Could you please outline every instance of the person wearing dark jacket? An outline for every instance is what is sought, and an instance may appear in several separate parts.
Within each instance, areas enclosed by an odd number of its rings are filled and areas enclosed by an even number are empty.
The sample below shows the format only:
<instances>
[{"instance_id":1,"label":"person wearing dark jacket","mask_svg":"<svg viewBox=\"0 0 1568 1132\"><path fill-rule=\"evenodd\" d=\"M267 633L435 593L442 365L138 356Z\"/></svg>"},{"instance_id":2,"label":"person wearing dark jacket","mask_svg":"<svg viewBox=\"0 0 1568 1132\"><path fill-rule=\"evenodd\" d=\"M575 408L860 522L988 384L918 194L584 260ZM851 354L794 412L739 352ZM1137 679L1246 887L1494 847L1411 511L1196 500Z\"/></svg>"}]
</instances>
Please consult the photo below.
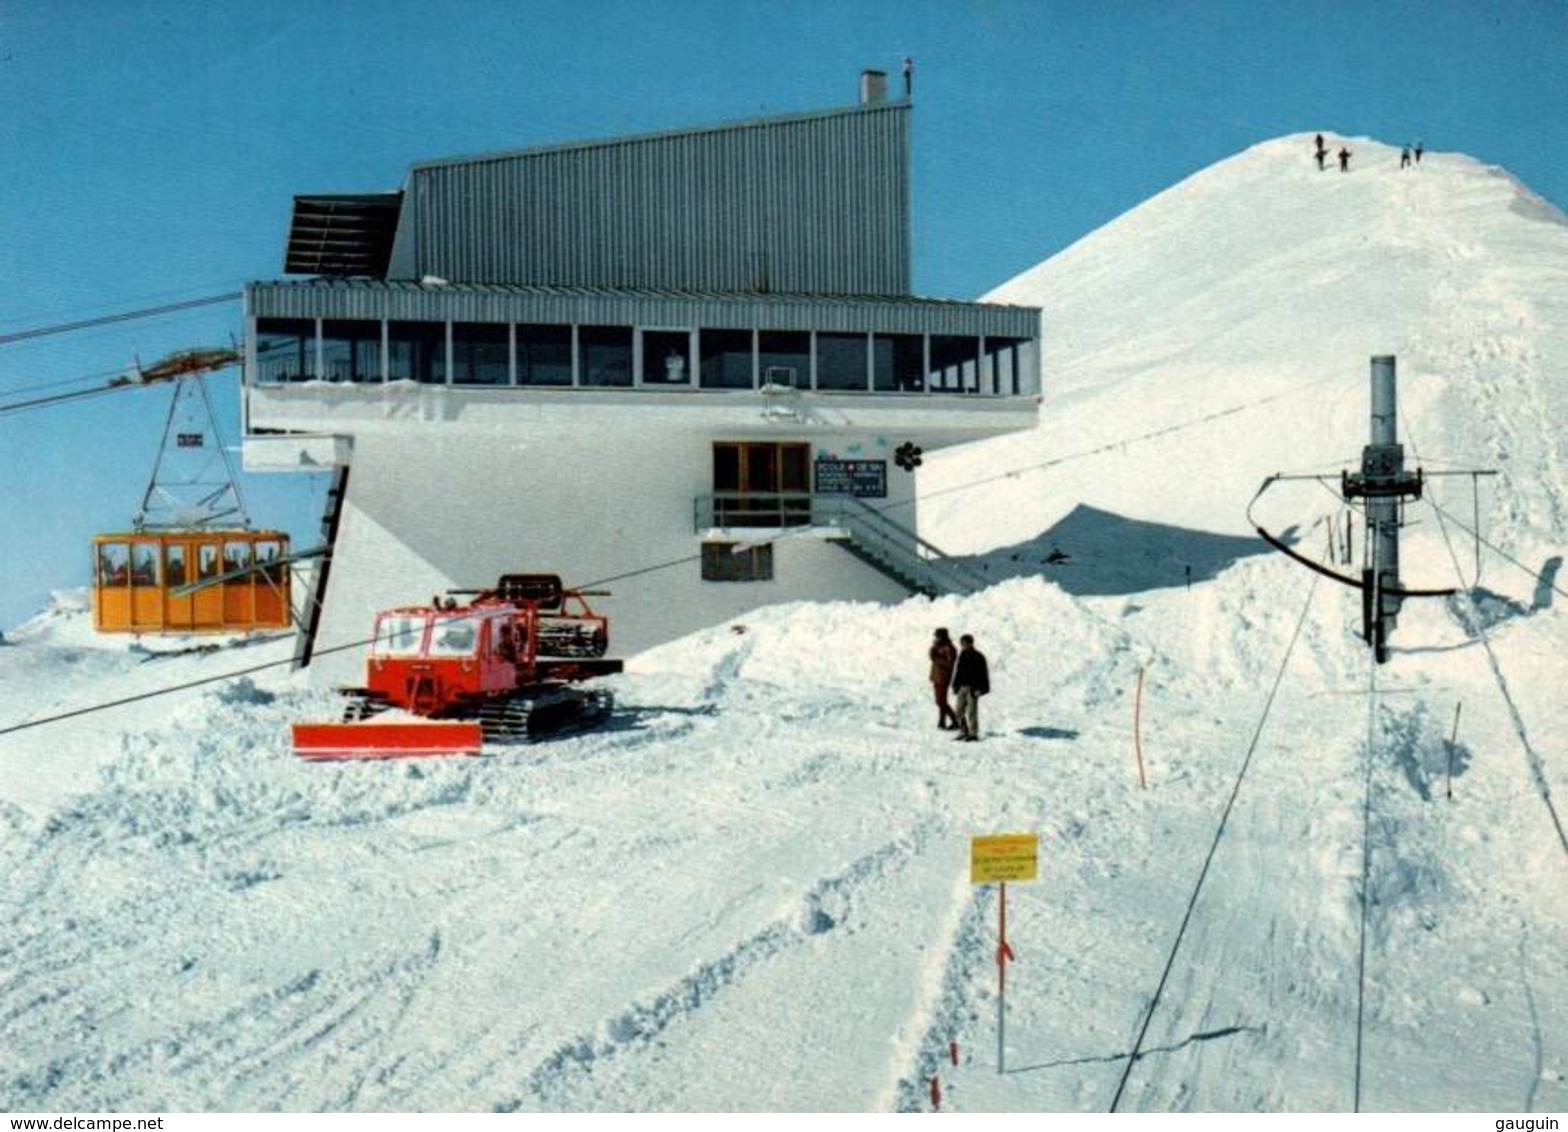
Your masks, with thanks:
<instances>
[{"instance_id":1,"label":"person wearing dark jacket","mask_svg":"<svg viewBox=\"0 0 1568 1132\"><path fill-rule=\"evenodd\" d=\"M958 718L948 701L948 692L957 658L957 650L950 639L947 628L937 628L928 654L931 664L929 676L939 714L938 728L944 730L960 730Z\"/></svg>"},{"instance_id":2,"label":"person wearing dark jacket","mask_svg":"<svg viewBox=\"0 0 1568 1132\"><path fill-rule=\"evenodd\" d=\"M973 635L965 634L960 637L960 649L954 669L952 684L956 697L956 705L960 732L954 739L975 742L979 737L978 703L981 696L988 694L990 689L987 658L975 648Z\"/></svg>"}]
</instances>

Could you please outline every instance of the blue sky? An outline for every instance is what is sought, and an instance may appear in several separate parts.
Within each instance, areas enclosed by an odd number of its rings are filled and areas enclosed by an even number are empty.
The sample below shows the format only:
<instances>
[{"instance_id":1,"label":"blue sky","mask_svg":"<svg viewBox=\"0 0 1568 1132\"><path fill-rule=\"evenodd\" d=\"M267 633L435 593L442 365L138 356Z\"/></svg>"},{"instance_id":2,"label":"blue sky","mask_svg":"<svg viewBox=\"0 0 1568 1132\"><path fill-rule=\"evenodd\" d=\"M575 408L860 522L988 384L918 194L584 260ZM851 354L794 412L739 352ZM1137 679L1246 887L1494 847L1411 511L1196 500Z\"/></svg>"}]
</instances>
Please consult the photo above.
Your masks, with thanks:
<instances>
[{"instance_id":1,"label":"blue sky","mask_svg":"<svg viewBox=\"0 0 1568 1132\"><path fill-rule=\"evenodd\" d=\"M1465 152L1503 166L1558 206L1568 206L1568 0L1403 3L1013 2L974 0L536 2L146 2L0 0L0 334L236 289L247 279L278 277L293 193L395 190L411 161L851 104L860 69L915 58L915 283L921 294L971 298L1032 266L1179 179L1268 137L1315 130ZM89 536L129 525L150 472L169 394L149 389L0 417L1 629L34 612L49 589L85 583ZM0 404L21 399L29 387L113 372L182 348L223 343L241 330L238 305L0 346ZM322 484L299 477L249 477L243 485L255 519L313 542ZM213 385L229 442L238 440L234 375Z\"/></svg>"}]
</instances>

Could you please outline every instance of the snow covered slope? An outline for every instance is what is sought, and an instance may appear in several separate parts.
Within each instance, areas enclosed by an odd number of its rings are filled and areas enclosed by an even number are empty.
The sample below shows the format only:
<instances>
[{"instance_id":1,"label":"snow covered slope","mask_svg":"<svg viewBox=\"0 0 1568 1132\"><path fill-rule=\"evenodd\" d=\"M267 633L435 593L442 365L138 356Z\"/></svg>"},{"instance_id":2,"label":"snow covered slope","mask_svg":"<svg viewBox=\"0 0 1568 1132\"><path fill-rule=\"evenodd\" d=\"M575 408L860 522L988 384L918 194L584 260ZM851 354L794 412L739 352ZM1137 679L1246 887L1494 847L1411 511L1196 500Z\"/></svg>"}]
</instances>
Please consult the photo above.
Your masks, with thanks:
<instances>
[{"instance_id":1,"label":"snow covered slope","mask_svg":"<svg viewBox=\"0 0 1568 1132\"><path fill-rule=\"evenodd\" d=\"M1148 1109L1348 1109L1363 1109L1560 1110L1568 1105L1568 776L1563 587L1548 567L1563 552L1564 224L1499 172L1441 153L1403 175L1387 149L1360 141L1352 174L1318 174L1298 137L1263 145L1191 179L1007 287L1047 308L1049 404L1040 433L949 455L921 482L942 543L978 553L997 576L1029 571L962 601L780 606L632 659L605 731L440 763L303 765L287 752L288 722L331 712L329 696L280 669L0 737L0 1107L30 1109L917 1109L935 1076L951 1109L1106 1109ZM1389 664L1374 672L1358 639L1359 597L1254 544L1244 515L1262 475L1353 461L1366 437L1366 356L1398 353L1409 436L1424 457L1491 466L1480 583L1464 532L1413 509L1408 573L1464 593L1406 606ZM279 645L153 657L88 633L83 610L63 604L0 646L0 733L17 721L257 664ZM974 633L993 664L983 743L959 746L934 728L923 653L935 625ZM1008 1073L996 1073L995 889L967 883L971 834L1039 832L1040 881L1009 887ZM1316 553L1335 500L1312 483L1265 496L1258 515ZM1467 480L1438 489L1455 516L1471 515ZM1147 790L1134 767L1135 694L1139 684ZM1067 561L1039 565L1055 535Z\"/></svg>"},{"instance_id":2,"label":"snow covered slope","mask_svg":"<svg viewBox=\"0 0 1568 1132\"><path fill-rule=\"evenodd\" d=\"M1568 526L1568 286L1568 218L1499 169L1459 154L1427 153L1419 166L1400 170L1398 149L1355 138L1350 174L1316 170L1310 134L1268 141L1187 179L986 296L1043 307L1045 409L1039 431L935 456L921 493L935 496L921 514L935 543L969 553L1029 542L1081 504L1130 518L1228 534L1252 534L1245 507L1264 476L1277 471L1315 471L1357 460L1368 429L1368 359L1375 354L1397 355L1406 458L1430 467L1496 467L1502 475L1482 502L1492 533L1503 547L1533 556ZM1470 482L1437 483L1439 501L1470 514ZM1052 464L988 486L979 493L943 491L988 474Z\"/></svg>"}]
</instances>

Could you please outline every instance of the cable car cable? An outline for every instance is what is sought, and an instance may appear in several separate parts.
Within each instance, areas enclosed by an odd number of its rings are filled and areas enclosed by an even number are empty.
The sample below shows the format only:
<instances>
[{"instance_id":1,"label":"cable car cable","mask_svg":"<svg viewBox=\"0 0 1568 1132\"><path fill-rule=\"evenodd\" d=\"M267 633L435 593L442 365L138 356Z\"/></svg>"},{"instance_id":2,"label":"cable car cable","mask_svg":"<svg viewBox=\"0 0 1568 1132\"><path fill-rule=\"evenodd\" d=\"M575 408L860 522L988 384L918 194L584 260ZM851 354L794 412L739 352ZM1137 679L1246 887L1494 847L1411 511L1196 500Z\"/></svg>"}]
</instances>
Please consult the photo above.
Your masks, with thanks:
<instances>
[{"instance_id":1,"label":"cable car cable","mask_svg":"<svg viewBox=\"0 0 1568 1132\"><path fill-rule=\"evenodd\" d=\"M235 301L243 297L243 292L231 292L218 295L210 296L49 326L37 327L0 335L0 346L28 340L68 333L90 328Z\"/></svg>"},{"instance_id":2,"label":"cable car cable","mask_svg":"<svg viewBox=\"0 0 1568 1132\"><path fill-rule=\"evenodd\" d=\"M1233 786L1179 926L1157 986L1146 1011L1134 1045L1128 1057L1108 1112L1115 1113L1118 1109L1133 1067L1140 1055L1151 1022L1167 983L1185 933L1191 921L1196 904L1224 833L1243 781L1251 764L1276 697L1306 621L1318 583L1318 577L1314 576L1305 601Z\"/></svg>"}]
</instances>

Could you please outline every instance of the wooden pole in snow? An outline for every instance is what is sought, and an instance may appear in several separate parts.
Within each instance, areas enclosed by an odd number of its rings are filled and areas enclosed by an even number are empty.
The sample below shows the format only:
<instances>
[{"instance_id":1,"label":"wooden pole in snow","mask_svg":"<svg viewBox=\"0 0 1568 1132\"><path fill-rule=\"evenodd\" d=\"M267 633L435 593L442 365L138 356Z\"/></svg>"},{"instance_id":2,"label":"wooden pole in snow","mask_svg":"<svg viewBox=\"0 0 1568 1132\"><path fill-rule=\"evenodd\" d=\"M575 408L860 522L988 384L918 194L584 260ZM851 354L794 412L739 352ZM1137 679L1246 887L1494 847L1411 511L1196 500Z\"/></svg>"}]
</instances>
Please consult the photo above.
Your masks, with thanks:
<instances>
[{"instance_id":1,"label":"wooden pole in snow","mask_svg":"<svg viewBox=\"0 0 1568 1132\"><path fill-rule=\"evenodd\" d=\"M1462 702L1456 703L1456 708L1451 740L1448 746L1447 777L1447 796L1450 801L1454 798L1452 786L1454 757L1457 744L1457 736L1462 706Z\"/></svg>"},{"instance_id":2,"label":"wooden pole in snow","mask_svg":"<svg viewBox=\"0 0 1568 1132\"><path fill-rule=\"evenodd\" d=\"M1144 679L1144 669L1140 666L1135 697L1134 743L1141 788L1147 790L1147 784L1144 764L1141 749L1141 696Z\"/></svg>"}]
</instances>

